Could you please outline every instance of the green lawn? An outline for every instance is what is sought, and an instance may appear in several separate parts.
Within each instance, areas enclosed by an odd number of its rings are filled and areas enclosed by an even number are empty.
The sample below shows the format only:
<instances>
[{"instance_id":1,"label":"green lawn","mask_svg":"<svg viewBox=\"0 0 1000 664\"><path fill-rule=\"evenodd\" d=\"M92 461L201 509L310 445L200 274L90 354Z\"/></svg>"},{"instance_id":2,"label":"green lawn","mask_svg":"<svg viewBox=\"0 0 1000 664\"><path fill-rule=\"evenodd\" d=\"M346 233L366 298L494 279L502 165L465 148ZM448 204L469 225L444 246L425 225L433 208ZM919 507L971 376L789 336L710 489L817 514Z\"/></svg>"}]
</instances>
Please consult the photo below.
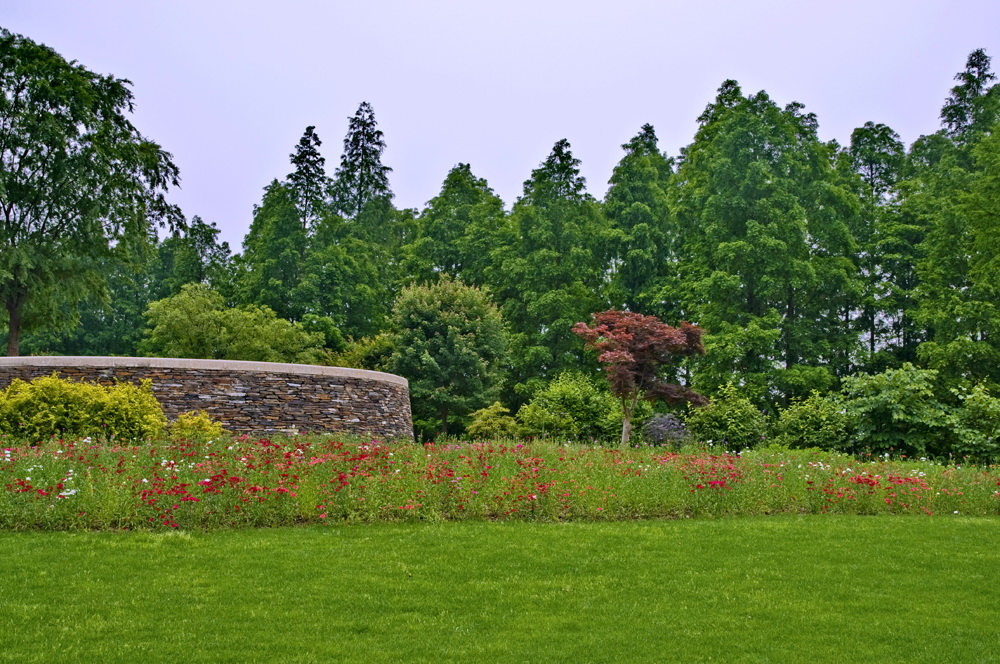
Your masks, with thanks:
<instances>
[{"instance_id":1,"label":"green lawn","mask_svg":"<svg viewBox=\"0 0 1000 664\"><path fill-rule=\"evenodd\" d=\"M447 523L293 528L202 532L0 533L0 662L445 662L1000 662L1000 519L812 516L605 523Z\"/></svg>"}]
</instances>

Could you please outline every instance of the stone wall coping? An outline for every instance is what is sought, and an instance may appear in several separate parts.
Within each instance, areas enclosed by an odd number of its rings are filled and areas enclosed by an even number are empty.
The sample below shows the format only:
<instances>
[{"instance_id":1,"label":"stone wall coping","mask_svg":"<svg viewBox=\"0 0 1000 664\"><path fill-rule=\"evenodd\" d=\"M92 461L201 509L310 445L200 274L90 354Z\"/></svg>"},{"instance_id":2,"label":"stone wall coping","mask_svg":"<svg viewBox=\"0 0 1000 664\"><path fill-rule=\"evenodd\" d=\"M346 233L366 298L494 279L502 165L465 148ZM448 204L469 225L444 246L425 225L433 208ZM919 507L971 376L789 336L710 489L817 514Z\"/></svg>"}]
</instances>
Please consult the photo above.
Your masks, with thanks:
<instances>
[{"instance_id":1,"label":"stone wall coping","mask_svg":"<svg viewBox=\"0 0 1000 664\"><path fill-rule=\"evenodd\" d=\"M223 360L100 356L20 356L18 357L0 357L0 367L103 367L181 369L227 372L263 372L367 379L401 385L408 388L408 380L400 376L383 372L349 368L298 364Z\"/></svg>"}]
</instances>

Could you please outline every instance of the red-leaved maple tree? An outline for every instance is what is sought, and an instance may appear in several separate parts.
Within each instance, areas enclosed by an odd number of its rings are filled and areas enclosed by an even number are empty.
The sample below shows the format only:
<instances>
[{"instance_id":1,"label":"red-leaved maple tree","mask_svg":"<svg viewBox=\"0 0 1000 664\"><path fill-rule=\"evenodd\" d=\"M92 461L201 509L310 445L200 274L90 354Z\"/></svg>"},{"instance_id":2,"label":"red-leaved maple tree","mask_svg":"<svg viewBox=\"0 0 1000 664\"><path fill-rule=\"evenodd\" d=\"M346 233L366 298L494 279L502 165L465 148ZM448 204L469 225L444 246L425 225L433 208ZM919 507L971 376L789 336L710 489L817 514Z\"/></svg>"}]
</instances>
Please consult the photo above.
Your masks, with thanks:
<instances>
[{"instance_id":1,"label":"red-leaved maple tree","mask_svg":"<svg viewBox=\"0 0 1000 664\"><path fill-rule=\"evenodd\" d=\"M604 366L611 390L621 401L623 412L622 445L628 444L632 428L631 419L640 398L652 401L661 399L668 403L690 402L700 405L708 402L705 397L687 388L662 378L663 370L677 357L704 354L703 329L684 321L678 328L667 325L655 317L619 310L609 310L592 315L593 324L577 323L571 330L584 339L586 347L598 352L598 361Z\"/></svg>"}]
</instances>

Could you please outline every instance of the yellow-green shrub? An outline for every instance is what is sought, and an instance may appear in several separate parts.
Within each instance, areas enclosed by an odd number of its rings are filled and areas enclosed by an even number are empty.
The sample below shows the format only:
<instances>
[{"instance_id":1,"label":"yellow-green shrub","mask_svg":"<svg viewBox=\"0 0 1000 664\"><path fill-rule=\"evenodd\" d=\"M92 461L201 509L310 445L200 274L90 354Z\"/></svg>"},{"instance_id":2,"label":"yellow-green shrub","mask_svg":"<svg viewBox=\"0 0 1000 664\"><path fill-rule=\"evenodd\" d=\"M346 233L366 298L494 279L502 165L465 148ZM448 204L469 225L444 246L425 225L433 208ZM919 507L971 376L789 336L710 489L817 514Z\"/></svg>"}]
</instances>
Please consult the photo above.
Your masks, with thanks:
<instances>
[{"instance_id":1,"label":"yellow-green shrub","mask_svg":"<svg viewBox=\"0 0 1000 664\"><path fill-rule=\"evenodd\" d=\"M225 429L221 423L212 419L205 410L191 411L182 414L169 426L169 434L172 439L207 440L218 438L226 434Z\"/></svg>"},{"instance_id":2,"label":"yellow-green shrub","mask_svg":"<svg viewBox=\"0 0 1000 664\"><path fill-rule=\"evenodd\" d=\"M54 373L28 382L16 379L0 395L0 432L33 442L50 439L54 436L65 438L96 436L103 438L137 440L156 436L161 433L166 422L162 409L153 394L151 381L146 380L139 386L122 382L109 388L86 382L61 379Z\"/></svg>"},{"instance_id":3,"label":"yellow-green shrub","mask_svg":"<svg viewBox=\"0 0 1000 664\"><path fill-rule=\"evenodd\" d=\"M517 422L510 414L509 410L498 401L490 406L476 411L471 414L471 421L466 428L466 433L469 437L479 439L514 438L517 432Z\"/></svg>"}]
</instances>

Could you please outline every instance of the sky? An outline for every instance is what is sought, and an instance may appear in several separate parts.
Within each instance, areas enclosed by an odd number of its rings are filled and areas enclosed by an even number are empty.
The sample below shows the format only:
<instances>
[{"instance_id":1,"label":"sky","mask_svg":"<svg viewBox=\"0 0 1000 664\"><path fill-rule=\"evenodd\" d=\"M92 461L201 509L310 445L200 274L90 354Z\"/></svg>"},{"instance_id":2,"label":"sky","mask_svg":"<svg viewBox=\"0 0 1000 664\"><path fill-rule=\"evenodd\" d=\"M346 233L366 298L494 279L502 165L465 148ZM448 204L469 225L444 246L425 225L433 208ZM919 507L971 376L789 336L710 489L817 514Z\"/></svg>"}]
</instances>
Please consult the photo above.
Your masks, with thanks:
<instances>
[{"instance_id":1,"label":"sky","mask_svg":"<svg viewBox=\"0 0 1000 664\"><path fill-rule=\"evenodd\" d=\"M569 139L591 193L601 199L624 143L647 122L655 127L662 150L673 156L693 140L698 117L725 79L737 79L746 95L763 89L781 106L796 100L818 116L820 138L848 143L853 129L869 121L890 125L907 144L940 128L939 111L970 51L983 47L993 57L1000 55L1000 3L995 0L684 0L368 0L360 1L252 0L0 0L0 26L49 46L93 71L131 80L137 106L132 120L140 132L170 152L181 173L181 186L168 196L185 214L218 224L222 238L239 251L266 184L291 172L289 157L307 125L315 125L330 176L339 162L348 121L363 100L371 103L387 144L382 163L394 168L389 178L397 207L421 207L437 194L449 169L464 161L510 206L522 192L522 185L559 139Z\"/></svg>"}]
</instances>

